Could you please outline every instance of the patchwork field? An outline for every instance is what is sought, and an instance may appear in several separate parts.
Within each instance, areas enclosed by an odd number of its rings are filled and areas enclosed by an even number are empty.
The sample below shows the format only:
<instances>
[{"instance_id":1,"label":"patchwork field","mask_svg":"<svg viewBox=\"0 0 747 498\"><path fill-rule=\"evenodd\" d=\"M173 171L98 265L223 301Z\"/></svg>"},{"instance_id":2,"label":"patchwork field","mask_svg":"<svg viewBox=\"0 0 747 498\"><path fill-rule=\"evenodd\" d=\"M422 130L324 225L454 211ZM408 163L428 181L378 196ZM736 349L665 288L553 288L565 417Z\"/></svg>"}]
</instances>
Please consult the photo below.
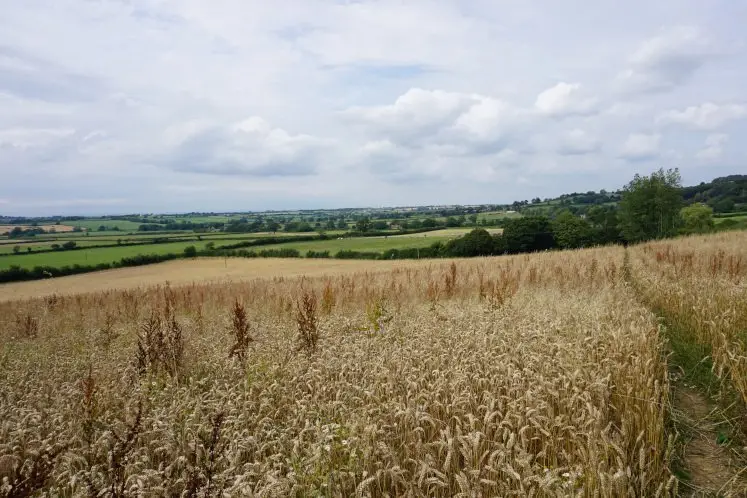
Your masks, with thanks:
<instances>
[{"instance_id":1,"label":"patchwork field","mask_svg":"<svg viewBox=\"0 0 747 498\"><path fill-rule=\"evenodd\" d=\"M141 496L675 496L697 492L744 497L747 488L741 476L747 472L736 428L718 443L724 454L701 454L695 444L701 431L683 432L680 412L687 409L675 395L683 384L693 389L677 344L712 348L719 393L734 392L733 407L744 408L743 369L747 240L744 232L647 244L626 250L619 247L501 257L435 261L217 260L185 261L36 282L0 286L0 421L0 474L6 494ZM704 481L705 467L718 483ZM729 418L738 427L742 411Z\"/></svg>"},{"instance_id":2,"label":"patchwork field","mask_svg":"<svg viewBox=\"0 0 747 498\"><path fill-rule=\"evenodd\" d=\"M25 225L0 225L0 235L7 233L17 227L25 230L35 228L40 228L47 232L72 232L75 226L67 225L61 225L41 225L37 226Z\"/></svg>"}]
</instances>

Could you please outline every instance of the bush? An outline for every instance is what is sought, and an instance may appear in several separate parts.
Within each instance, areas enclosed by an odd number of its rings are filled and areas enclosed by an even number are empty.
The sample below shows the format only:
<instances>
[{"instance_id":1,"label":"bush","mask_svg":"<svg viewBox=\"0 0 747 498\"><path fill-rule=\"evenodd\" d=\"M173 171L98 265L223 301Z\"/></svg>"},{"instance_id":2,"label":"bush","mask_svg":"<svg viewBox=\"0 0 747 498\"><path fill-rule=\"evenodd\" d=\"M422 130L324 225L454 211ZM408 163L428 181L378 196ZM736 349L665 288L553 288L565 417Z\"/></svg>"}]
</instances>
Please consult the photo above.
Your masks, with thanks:
<instances>
[{"instance_id":1,"label":"bush","mask_svg":"<svg viewBox=\"0 0 747 498\"><path fill-rule=\"evenodd\" d=\"M195 247L196 246L188 246L184 248L184 256L189 258L193 258L197 256L197 251Z\"/></svg>"},{"instance_id":2,"label":"bush","mask_svg":"<svg viewBox=\"0 0 747 498\"><path fill-rule=\"evenodd\" d=\"M335 256L336 259L365 259L370 260L381 259L382 257L381 253L371 252L364 252L348 250L341 250L336 253Z\"/></svg>"},{"instance_id":3,"label":"bush","mask_svg":"<svg viewBox=\"0 0 747 498\"><path fill-rule=\"evenodd\" d=\"M297 249L285 248L280 249L269 249L263 250L259 252L259 256L267 258L271 257L284 258L297 258L301 257L300 253Z\"/></svg>"}]
</instances>

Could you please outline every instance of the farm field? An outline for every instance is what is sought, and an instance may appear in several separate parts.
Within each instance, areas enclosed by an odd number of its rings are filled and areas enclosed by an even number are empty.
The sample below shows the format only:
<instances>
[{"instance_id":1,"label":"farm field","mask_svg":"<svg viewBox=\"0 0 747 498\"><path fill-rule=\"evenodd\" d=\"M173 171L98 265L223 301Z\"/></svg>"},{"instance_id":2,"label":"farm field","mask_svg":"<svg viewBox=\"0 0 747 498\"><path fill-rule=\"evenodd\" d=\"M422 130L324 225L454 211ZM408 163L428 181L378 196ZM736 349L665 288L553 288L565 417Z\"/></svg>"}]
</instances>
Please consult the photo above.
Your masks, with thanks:
<instances>
[{"instance_id":1,"label":"farm field","mask_svg":"<svg viewBox=\"0 0 747 498\"><path fill-rule=\"evenodd\" d=\"M98 248L91 248L78 250L23 254L0 257L0 270L7 269L14 265L23 268L32 268L36 266L53 266L57 267L77 265L96 265L102 263L112 263L126 257L131 257L142 254L160 254L179 253L189 246L194 246L199 250L205 249L206 241L189 241L183 242Z\"/></svg>"},{"instance_id":2,"label":"farm field","mask_svg":"<svg viewBox=\"0 0 747 498\"><path fill-rule=\"evenodd\" d=\"M304 276L311 277L325 275L330 276L363 272L378 272L401 268L412 268L433 263L429 260L414 261L408 260L382 261L290 258L197 258L176 260L144 266L108 270L97 272L35 281L0 284L0 301L24 299L53 294L65 295L116 290L129 290L169 283L173 285L202 284L213 282L232 282L268 278L284 279Z\"/></svg>"},{"instance_id":3,"label":"farm field","mask_svg":"<svg viewBox=\"0 0 747 498\"><path fill-rule=\"evenodd\" d=\"M37 226L25 225L0 225L0 235L3 235L17 227L23 229L40 228L48 232L53 231L60 233L65 232L72 232L74 227L70 225L41 225Z\"/></svg>"},{"instance_id":4,"label":"farm field","mask_svg":"<svg viewBox=\"0 0 747 498\"><path fill-rule=\"evenodd\" d=\"M446 235L439 236L419 234L419 237L392 236L388 237L364 237L336 239L302 242L292 242L280 244L273 244L254 248L258 251L266 249L295 249L303 254L308 251L329 251L331 256L339 251L346 250L366 252L383 252L389 249L397 249L427 247L437 242L446 242L460 235Z\"/></svg>"},{"instance_id":5,"label":"farm field","mask_svg":"<svg viewBox=\"0 0 747 498\"><path fill-rule=\"evenodd\" d=\"M717 225L727 220L739 221L743 221L747 220L747 213L742 214L725 216L715 216L714 219L715 224Z\"/></svg>"},{"instance_id":6,"label":"farm field","mask_svg":"<svg viewBox=\"0 0 747 498\"><path fill-rule=\"evenodd\" d=\"M116 262L125 257L131 257L139 255L181 253L186 247L193 246L199 250L204 250L207 243L213 242L216 247L233 243L271 237L312 236L316 233L279 233L215 234L204 234L184 233L180 234L131 236L122 235L115 237L108 236L67 238L59 240L54 239L39 239L29 243L19 243L12 245L0 245L0 271L15 266L26 268L32 268L36 266L52 266L57 267L77 265L92 265ZM258 246L252 249L259 251L264 249L293 248L301 251L314 250L329 250L334 253L341 249L381 251L391 248L414 247L425 247L437 241L444 241L467 232L451 232L450 236L432 237L422 240L374 237L292 243ZM78 246L92 248L67 251L53 251L27 254L27 247L31 247L32 251L49 250L52 244L60 244L69 241L75 241ZM174 242L149 243L156 239L167 239ZM121 246L96 248L115 244L119 241L123 242ZM20 254L13 254L16 244L20 249ZM338 232L331 232L329 236L334 236Z\"/></svg>"},{"instance_id":7,"label":"farm field","mask_svg":"<svg viewBox=\"0 0 747 498\"><path fill-rule=\"evenodd\" d=\"M703 490L726 496L745 496L744 463L739 445L715 444L712 456L696 432L673 432L684 406L679 400L693 381L680 378L677 340L712 347L720 381L742 397L744 301L746 233L734 233L644 244L626 250L620 247L460 260L416 261L373 261L200 259L1 286L0 373L1 418L0 469L13 482L37 467L45 475L39 487L53 495L98 494L114 488L133 495L380 496L675 496ZM660 328L654 310L663 313L668 327ZM677 327L693 334L671 335L675 317ZM707 287L692 283L710 277Z\"/></svg>"},{"instance_id":8,"label":"farm field","mask_svg":"<svg viewBox=\"0 0 747 498\"><path fill-rule=\"evenodd\" d=\"M415 233L400 235L394 235L390 238L426 238L430 237L441 238L456 238L465 235L474 229L474 227L468 228L449 228L420 233ZM500 234L504 231L502 229L488 228L484 229L491 234Z\"/></svg>"},{"instance_id":9,"label":"farm field","mask_svg":"<svg viewBox=\"0 0 747 498\"><path fill-rule=\"evenodd\" d=\"M93 218L86 218L88 219L74 221L70 222L70 225L87 229L95 232L101 225L111 228L117 227L122 231L137 231L139 226L143 223L134 222L126 220L120 220L103 218L99 219Z\"/></svg>"},{"instance_id":10,"label":"farm field","mask_svg":"<svg viewBox=\"0 0 747 498\"><path fill-rule=\"evenodd\" d=\"M21 252L26 252L29 247L32 251L47 250L52 249L52 244L57 244L59 245L71 239L67 239L57 242L58 241L40 242L35 241L33 242L29 241L25 243L21 242L13 244L0 244L0 254L13 254L15 245L19 247ZM115 244L117 240L111 241L112 240L90 239L83 238L79 239L73 239L78 247L93 247L97 246Z\"/></svg>"}]
</instances>

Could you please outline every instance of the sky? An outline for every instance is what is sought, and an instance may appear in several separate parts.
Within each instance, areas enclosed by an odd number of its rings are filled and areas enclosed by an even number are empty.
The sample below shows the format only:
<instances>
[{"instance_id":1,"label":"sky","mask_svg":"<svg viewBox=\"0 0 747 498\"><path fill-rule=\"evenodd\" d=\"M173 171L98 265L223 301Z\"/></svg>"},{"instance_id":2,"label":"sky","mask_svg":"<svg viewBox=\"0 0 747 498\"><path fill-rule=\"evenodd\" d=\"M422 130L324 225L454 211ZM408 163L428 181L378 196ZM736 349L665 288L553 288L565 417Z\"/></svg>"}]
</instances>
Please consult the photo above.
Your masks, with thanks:
<instances>
[{"instance_id":1,"label":"sky","mask_svg":"<svg viewBox=\"0 0 747 498\"><path fill-rule=\"evenodd\" d=\"M657 168L679 167L685 184L694 184L720 176L747 172L747 0L594 0L337 0L0 0L0 215L97 214L500 203L579 191L620 188L636 173L647 174Z\"/></svg>"}]
</instances>

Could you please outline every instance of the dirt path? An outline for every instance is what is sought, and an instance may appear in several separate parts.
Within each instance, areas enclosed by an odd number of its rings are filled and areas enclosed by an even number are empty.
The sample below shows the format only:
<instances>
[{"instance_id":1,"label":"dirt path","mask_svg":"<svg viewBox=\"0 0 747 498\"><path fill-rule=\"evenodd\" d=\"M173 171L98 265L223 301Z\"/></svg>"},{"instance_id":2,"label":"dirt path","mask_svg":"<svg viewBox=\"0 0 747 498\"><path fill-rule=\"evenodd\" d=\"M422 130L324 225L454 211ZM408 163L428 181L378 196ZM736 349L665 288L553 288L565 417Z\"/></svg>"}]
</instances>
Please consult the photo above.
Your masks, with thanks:
<instances>
[{"instance_id":1,"label":"dirt path","mask_svg":"<svg viewBox=\"0 0 747 498\"><path fill-rule=\"evenodd\" d=\"M743 470L745 464L733 448L726 444L720 444L720 427L724 420L719 418L717 406L695 388L683 386L681 383L675 387L674 400L674 415L684 438L683 461L690 480L680 482L680 491L683 496L701 497L720 496L747 496L747 481L738 473Z\"/></svg>"}]
</instances>

